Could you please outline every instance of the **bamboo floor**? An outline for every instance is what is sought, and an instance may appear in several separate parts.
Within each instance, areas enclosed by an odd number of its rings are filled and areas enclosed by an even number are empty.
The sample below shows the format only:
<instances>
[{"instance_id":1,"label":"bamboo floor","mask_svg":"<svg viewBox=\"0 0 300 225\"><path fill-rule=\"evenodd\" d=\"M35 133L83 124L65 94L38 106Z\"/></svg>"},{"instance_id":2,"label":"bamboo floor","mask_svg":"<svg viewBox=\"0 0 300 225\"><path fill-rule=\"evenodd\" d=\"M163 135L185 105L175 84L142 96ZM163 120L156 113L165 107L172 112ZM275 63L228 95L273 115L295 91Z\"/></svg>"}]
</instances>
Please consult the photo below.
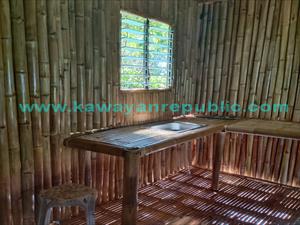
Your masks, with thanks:
<instances>
[{"instance_id":1,"label":"bamboo floor","mask_svg":"<svg viewBox=\"0 0 300 225\"><path fill-rule=\"evenodd\" d=\"M189 170L184 170L156 183L142 187L139 191L139 202L138 225L151 225L174 224L180 225L219 224L300 224L299 220L300 216L300 189L242 176L222 173L220 179L220 189L217 193L210 190L211 179L212 171L194 167ZM121 200L114 200L96 208L96 225L119 225L121 214ZM69 225L82 225L86 224L83 214L62 223ZM176 220L185 221L179 219L182 217L189 217L188 222L173 222Z\"/></svg>"}]
</instances>

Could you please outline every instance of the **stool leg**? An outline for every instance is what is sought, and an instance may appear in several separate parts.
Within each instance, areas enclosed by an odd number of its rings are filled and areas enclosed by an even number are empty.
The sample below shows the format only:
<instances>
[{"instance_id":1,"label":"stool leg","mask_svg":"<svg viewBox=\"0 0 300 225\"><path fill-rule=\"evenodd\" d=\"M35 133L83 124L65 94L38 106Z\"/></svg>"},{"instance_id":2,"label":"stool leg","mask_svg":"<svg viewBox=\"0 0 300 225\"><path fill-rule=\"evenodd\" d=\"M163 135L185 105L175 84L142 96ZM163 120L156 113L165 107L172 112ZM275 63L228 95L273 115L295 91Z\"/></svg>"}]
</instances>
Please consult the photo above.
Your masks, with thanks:
<instances>
[{"instance_id":1,"label":"stool leg","mask_svg":"<svg viewBox=\"0 0 300 225\"><path fill-rule=\"evenodd\" d=\"M94 197L90 197L92 198L89 198L87 204L86 209L87 225L95 225L95 205L96 199Z\"/></svg>"},{"instance_id":2,"label":"stool leg","mask_svg":"<svg viewBox=\"0 0 300 225\"><path fill-rule=\"evenodd\" d=\"M38 220L38 225L49 225L50 221L51 210L52 209L48 208L47 200L44 199L40 199L39 211Z\"/></svg>"}]
</instances>

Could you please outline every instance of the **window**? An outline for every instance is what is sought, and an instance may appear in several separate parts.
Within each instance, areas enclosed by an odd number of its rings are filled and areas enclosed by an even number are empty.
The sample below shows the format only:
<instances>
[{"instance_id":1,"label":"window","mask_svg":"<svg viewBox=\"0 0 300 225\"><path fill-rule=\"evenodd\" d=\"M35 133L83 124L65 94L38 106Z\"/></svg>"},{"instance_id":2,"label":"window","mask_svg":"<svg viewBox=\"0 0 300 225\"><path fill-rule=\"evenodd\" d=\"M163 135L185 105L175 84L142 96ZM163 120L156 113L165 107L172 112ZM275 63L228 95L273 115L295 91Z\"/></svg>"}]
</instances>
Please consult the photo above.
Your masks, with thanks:
<instances>
[{"instance_id":1,"label":"window","mask_svg":"<svg viewBox=\"0 0 300 225\"><path fill-rule=\"evenodd\" d=\"M165 23L135 15L127 12L121 11L121 66L120 70L121 78L121 89L165 89L170 87L172 83L172 60L173 38L173 32L170 26Z\"/></svg>"}]
</instances>

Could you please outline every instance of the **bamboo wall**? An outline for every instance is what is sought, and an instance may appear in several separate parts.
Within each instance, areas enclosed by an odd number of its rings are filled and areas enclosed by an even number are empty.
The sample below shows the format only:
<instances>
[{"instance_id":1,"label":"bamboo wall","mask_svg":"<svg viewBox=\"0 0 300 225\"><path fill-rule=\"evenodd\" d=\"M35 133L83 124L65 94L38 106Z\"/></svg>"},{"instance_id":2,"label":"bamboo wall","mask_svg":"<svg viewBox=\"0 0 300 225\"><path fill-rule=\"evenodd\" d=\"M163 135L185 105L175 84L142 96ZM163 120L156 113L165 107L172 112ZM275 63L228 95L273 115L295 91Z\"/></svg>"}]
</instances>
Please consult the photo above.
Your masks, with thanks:
<instances>
[{"instance_id":1,"label":"bamboo wall","mask_svg":"<svg viewBox=\"0 0 300 225\"><path fill-rule=\"evenodd\" d=\"M225 146L222 155L222 165L221 170L228 173L241 174L241 175L253 177L287 185L297 186L300 187L300 141L289 139L278 138L262 136L250 135L239 133L227 133L224 135L225 141ZM194 144L195 148L193 163L203 168L207 168L212 169L213 157L213 149L216 144L214 134L206 137L195 140Z\"/></svg>"},{"instance_id":2,"label":"bamboo wall","mask_svg":"<svg viewBox=\"0 0 300 225\"><path fill-rule=\"evenodd\" d=\"M178 70L183 71L176 76L175 102L181 103L206 104L204 115L225 115L229 114L241 117L300 122L300 1L296 0L227 0L207 4L199 1L198 6L194 11L198 11L198 16L191 40L192 44L187 46L188 51L181 53ZM235 173L264 179L291 185L299 186L300 174L300 149L299 142L286 139L271 138L240 134L227 134L222 164L222 170L226 172ZM214 140L212 136L198 140L195 144L195 157L193 163L205 168L212 168L212 163ZM271 104L288 104L289 108L288 112L260 112L252 113L243 110L250 103L261 104L266 103ZM218 104L222 101L239 104L243 107L240 113L218 113L208 112L208 101ZM182 33L182 38L189 38L189 33Z\"/></svg>"},{"instance_id":3,"label":"bamboo wall","mask_svg":"<svg viewBox=\"0 0 300 225\"><path fill-rule=\"evenodd\" d=\"M187 26L186 16L194 6L194 1L160 0L110 0L0 0L0 158L0 225L34 225L36 195L41 189L64 183L79 182L96 187L99 191L98 204L121 196L122 190L122 159L63 147L62 140L72 132L80 132L97 128L125 125L170 118L172 113L134 113L128 116L117 113L66 112L56 113L52 111L23 113L17 105L21 103L65 103L69 105L74 101L78 103L168 103L172 101L174 90L155 92L119 92L119 50L120 8L139 14L167 22L179 31ZM172 155L176 160L177 151L173 147L164 153L146 157L143 161L141 172L141 184L151 182L187 165L188 161L176 163L165 155ZM175 45L176 51L183 51L181 45ZM65 208L62 213L66 215L71 211Z\"/></svg>"},{"instance_id":4,"label":"bamboo wall","mask_svg":"<svg viewBox=\"0 0 300 225\"><path fill-rule=\"evenodd\" d=\"M183 72L178 74L176 85L176 102L206 104L210 101L219 104L221 101L240 104L244 110L247 104L254 103L259 105L264 103L273 104L288 104L289 112L260 112L252 113L243 110L235 115L242 117L247 117L294 121L300 121L300 81L299 77L300 55L300 13L298 0L226 0L210 4L198 3L198 14L197 25L194 29L191 48L187 47L187 52L193 56L188 58L183 52L181 59L181 65L177 68ZM189 38L190 32L181 36ZM205 114L210 114L206 108Z\"/></svg>"},{"instance_id":5,"label":"bamboo wall","mask_svg":"<svg viewBox=\"0 0 300 225\"><path fill-rule=\"evenodd\" d=\"M206 102L212 95L214 99L234 99L244 95L244 99L261 97L260 101L288 102L293 108L292 113L280 115L280 119L300 121L299 82L299 8L298 0L267 1L226 1L209 5L194 1L162 0L56 0L0 0L0 188L0 224L9 225L34 225L35 202L33 197L39 190L63 183L80 182L96 187L99 191L98 204L121 196L122 190L122 159L63 147L62 140L72 132L80 132L97 128L134 124L143 122L170 118L171 113L136 113L126 116L116 113L82 113L66 112L62 113L44 112L23 113L18 107L18 103L65 103L70 104L74 101L81 103L115 102L128 103L169 103L174 101L183 103ZM175 84L173 90L157 92L119 92L119 44L120 8L168 22L175 27ZM159 179L190 165L192 160L192 151L195 142L189 142L178 146L173 146L162 152L142 159L140 183L144 185ZM194 163L200 163L197 154L202 154L202 148L196 147ZM267 115L255 115L264 118L277 118L277 115ZM70 215L70 210L64 209L62 215ZM298 164L291 160L289 168ZM295 156L295 150L290 150L291 156ZM212 144L205 148L211 152ZM288 182L291 175L287 172ZM286 10L279 10L284 6Z\"/></svg>"}]
</instances>

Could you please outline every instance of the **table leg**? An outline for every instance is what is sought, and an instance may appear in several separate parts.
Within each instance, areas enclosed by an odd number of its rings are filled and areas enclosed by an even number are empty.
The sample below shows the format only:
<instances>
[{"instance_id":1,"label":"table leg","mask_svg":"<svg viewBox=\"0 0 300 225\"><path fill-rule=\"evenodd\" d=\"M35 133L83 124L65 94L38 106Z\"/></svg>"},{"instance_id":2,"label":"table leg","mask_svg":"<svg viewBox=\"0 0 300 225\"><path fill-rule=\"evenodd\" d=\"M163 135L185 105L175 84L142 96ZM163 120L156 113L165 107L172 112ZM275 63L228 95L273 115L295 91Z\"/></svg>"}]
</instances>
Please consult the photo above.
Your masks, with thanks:
<instances>
[{"instance_id":1,"label":"table leg","mask_svg":"<svg viewBox=\"0 0 300 225\"><path fill-rule=\"evenodd\" d=\"M124 177L123 190L122 221L122 225L136 225L137 221L138 198L138 186L139 170L139 166L140 158L138 153L134 152L126 152L124 159Z\"/></svg>"},{"instance_id":2,"label":"table leg","mask_svg":"<svg viewBox=\"0 0 300 225\"><path fill-rule=\"evenodd\" d=\"M220 133L222 132L216 134L217 141L216 139L216 145L214 149L213 160L213 164L212 181L212 185L211 187L213 191L218 191L219 185L219 179L221 164L221 156L223 151L224 143L224 137L225 133Z\"/></svg>"}]
</instances>

